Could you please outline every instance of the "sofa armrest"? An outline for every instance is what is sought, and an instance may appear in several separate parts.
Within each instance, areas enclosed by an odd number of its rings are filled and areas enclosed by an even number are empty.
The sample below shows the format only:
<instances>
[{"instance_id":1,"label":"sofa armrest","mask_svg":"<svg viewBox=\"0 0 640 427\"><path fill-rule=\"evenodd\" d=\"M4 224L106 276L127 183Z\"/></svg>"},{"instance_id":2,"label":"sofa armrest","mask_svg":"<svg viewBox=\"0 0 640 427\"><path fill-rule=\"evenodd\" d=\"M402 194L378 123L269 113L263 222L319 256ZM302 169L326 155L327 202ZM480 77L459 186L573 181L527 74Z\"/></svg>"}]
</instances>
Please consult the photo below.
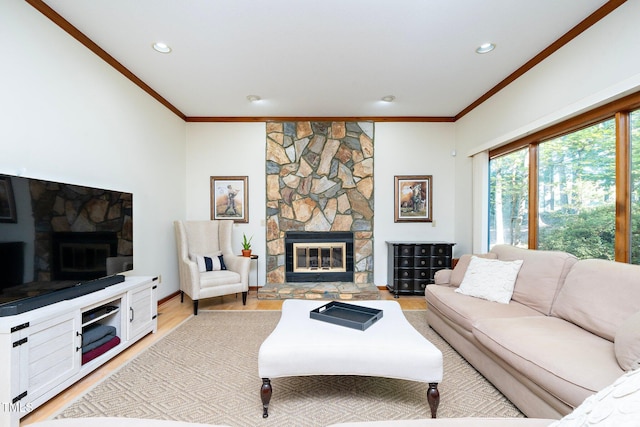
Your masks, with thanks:
<instances>
[{"instance_id":1,"label":"sofa armrest","mask_svg":"<svg viewBox=\"0 0 640 427\"><path fill-rule=\"evenodd\" d=\"M441 285L450 286L450 280L451 274L453 270L451 269L441 269L436 272L434 276L434 284Z\"/></svg>"}]
</instances>

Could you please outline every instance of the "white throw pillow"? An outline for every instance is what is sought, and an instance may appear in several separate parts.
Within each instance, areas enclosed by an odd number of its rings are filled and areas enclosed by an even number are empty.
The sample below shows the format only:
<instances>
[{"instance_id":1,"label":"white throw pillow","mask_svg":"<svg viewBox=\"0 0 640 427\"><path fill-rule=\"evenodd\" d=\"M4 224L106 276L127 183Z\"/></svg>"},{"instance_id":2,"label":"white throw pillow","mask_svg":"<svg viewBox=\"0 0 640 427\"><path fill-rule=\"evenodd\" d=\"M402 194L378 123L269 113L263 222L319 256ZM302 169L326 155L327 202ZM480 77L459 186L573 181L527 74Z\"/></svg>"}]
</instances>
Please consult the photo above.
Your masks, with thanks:
<instances>
[{"instance_id":1,"label":"white throw pillow","mask_svg":"<svg viewBox=\"0 0 640 427\"><path fill-rule=\"evenodd\" d=\"M454 291L462 294L505 304L508 304L512 296L517 276L523 262L522 260L506 261L491 259L480 258L473 255L460 286Z\"/></svg>"},{"instance_id":2,"label":"white throw pillow","mask_svg":"<svg viewBox=\"0 0 640 427\"><path fill-rule=\"evenodd\" d=\"M589 397L569 414L559 420L552 423L549 427L578 427L589 426L612 427L634 427L640 425L640 370L635 370L622 375L611 385Z\"/></svg>"}]
</instances>

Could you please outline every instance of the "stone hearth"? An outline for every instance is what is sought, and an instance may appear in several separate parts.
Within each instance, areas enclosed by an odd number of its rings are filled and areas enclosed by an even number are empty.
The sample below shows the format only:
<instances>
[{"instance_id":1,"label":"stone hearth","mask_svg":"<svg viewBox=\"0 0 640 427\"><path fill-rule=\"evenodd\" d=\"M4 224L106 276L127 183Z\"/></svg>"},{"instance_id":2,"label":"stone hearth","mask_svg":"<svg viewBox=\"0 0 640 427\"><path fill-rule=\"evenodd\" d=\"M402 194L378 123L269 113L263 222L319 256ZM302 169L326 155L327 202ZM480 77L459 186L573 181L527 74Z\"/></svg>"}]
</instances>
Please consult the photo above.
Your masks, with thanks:
<instances>
[{"instance_id":1,"label":"stone hearth","mask_svg":"<svg viewBox=\"0 0 640 427\"><path fill-rule=\"evenodd\" d=\"M351 282L334 282L300 283L295 283L268 284L258 288L258 299L265 300L301 299L318 300L341 300L345 301L354 300L373 300L380 299L380 292L376 286L372 284L358 284Z\"/></svg>"}]
</instances>

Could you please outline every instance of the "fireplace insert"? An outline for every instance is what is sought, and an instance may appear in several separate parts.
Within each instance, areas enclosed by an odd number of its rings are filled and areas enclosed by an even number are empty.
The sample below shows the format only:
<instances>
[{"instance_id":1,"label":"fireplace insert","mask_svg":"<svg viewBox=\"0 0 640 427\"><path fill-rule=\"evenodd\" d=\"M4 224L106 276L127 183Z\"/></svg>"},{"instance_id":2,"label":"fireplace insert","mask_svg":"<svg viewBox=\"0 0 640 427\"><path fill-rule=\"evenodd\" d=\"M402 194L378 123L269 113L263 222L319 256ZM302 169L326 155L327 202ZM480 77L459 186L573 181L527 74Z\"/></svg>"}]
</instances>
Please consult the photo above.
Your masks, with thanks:
<instances>
[{"instance_id":1,"label":"fireplace insert","mask_svg":"<svg viewBox=\"0 0 640 427\"><path fill-rule=\"evenodd\" d=\"M287 282L329 282L338 281L353 282L354 264L353 232L312 232L292 231L285 234L285 277Z\"/></svg>"}]
</instances>

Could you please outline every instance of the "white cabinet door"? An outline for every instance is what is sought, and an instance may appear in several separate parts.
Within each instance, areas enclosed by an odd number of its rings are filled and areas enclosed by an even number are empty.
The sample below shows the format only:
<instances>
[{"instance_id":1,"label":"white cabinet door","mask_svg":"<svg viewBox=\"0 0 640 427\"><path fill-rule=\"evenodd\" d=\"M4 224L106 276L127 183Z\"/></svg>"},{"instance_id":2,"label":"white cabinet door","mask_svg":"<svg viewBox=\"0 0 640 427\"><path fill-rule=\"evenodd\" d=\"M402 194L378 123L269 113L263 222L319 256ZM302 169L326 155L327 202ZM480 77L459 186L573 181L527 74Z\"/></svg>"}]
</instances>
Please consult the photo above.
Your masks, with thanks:
<instances>
[{"instance_id":1,"label":"white cabinet door","mask_svg":"<svg viewBox=\"0 0 640 427\"><path fill-rule=\"evenodd\" d=\"M127 296L128 304L128 328L127 339L130 340L135 338L142 333L147 333L152 327L156 315L155 288L155 283L151 282L144 286L129 291Z\"/></svg>"},{"instance_id":2,"label":"white cabinet door","mask_svg":"<svg viewBox=\"0 0 640 427\"><path fill-rule=\"evenodd\" d=\"M79 334L80 311L72 311L67 313L63 313L56 317L30 326L26 331L28 341L23 344L20 357L21 372L20 377L27 378L27 401L32 401L51 390L55 386L63 382L79 371L81 356L81 338ZM29 374L23 376L23 372Z\"/></svg>"},{"instance_id":3,"label":"white cabinet door","mask_svg":"<svg viewBox=\"0 0 640 427\"><path fill-rule=\"evenodd\" d=\"M24 375L20 375L21 372L27 372L28 368L27 358L28 352L28 331L29 323L25 323L12 326L10 335L5 335L3 342L4 346L3 350L9 349L8 358L4 351L0 360L9 360L8 369L2 369L2 383L5 383L9 388L7 395L7 390L2 390L2 397L0 400L2 403L2 415L13 414L11 415L26 413L28 412L27 400L28 388L28 378ZM0 425L4 425L0 420Z\"/></svg>"}]
</instances>

